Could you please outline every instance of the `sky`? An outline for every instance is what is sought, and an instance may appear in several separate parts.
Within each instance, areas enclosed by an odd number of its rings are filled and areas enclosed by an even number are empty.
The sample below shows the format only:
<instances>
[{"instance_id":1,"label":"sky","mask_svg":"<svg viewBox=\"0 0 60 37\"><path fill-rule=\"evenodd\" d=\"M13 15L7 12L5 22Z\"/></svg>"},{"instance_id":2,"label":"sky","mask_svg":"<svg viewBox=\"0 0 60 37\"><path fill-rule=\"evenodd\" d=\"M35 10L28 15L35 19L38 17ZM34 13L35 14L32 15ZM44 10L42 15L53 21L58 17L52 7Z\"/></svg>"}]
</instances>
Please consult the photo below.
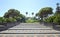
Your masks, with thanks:
<instances>
[{"instance_id":1,"label":"sky","mask_svg":"<svg viewBox=\"0 0 60 37\"><path fill-rule=\"evenodd\" d=\"M0 16L2 16L10 9L15 9L20 11L20 13L28 17L32 17L32 14L30 13L34 12L34 16L37 12L38 13L39 10L44 7L52 7L54 12L55 12L56 7L56 3L60 3L60 0L0 0ZM26 12L28 12L28 15L26 15Z\"/></svg>"}]
</instances>

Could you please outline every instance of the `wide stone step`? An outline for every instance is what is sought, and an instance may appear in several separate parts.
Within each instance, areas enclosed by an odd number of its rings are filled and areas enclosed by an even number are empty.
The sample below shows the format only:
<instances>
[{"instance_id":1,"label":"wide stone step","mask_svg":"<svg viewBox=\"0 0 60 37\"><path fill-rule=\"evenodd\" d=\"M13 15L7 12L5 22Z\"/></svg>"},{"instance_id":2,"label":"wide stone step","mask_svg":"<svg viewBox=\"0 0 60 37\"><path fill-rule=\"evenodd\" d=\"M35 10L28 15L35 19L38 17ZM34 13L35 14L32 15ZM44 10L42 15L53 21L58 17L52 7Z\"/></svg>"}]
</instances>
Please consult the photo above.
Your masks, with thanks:
<instances>
[{"instance_id":1,"label":"wide stone step","mask_svg":"<svg viewBox=\"0 0 60 37\"><path fill-rule=\"evenodd\" d=\"M0 34L0 37L60 37L60 34Z\"/></svg>"},{"instance_id":2,"label":"wide stone step","mask_svg":"<svg viewBox=\"0 0 60 37\"><path fill-rule=\"evenodd\" d=\"M8 34L48 34L46 33L52 34L56 34L54 33L58 34L56 33L60 34L60 31L58 31L51 29L7 29L9 30L1 31L0 34L4 33L5 35L5 33Z\"/></svg>"},{"instance_id":3,"label":"wide stone step","mask_svg":"<svg viewBox=\"0 0 60 37\"><path fill-rule=\"evenodd\" d=\"M43 25L37 24L39 23L35 24L34 23L32 24L22 23L18 25L8 29L4 31L1 31L0 33L0 37L60 37L60 31L55 30L51 28L47 27Z\"/></svg>"}]
</instances>

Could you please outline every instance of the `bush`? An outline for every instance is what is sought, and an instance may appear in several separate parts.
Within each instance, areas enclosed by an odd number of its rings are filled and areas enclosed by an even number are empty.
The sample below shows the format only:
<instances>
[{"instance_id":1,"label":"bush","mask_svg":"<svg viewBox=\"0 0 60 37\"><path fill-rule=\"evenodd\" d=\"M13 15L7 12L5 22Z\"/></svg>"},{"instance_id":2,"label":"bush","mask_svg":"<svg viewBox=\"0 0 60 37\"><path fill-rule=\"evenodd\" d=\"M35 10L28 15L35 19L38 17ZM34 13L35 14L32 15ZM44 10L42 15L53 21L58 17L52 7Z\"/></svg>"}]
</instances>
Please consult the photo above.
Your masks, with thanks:
<instances>
[{"instance_id":1,"label":"bush","mask_svg":"<svg viewBox=\"0 0 60 37\"><path fill-rule=\"evenodd\" d=\"M0 19L0 23L2 23L3 18L1 16Z\"/></svg>"},{"instance_id":2,"label":"bush","mask_svg":"<svg viewBox=\"0 0 60 37\"><path fill-rule=\"evenodd\" d=\"M4 17L0 17L0 23L6 23L6 19Z\"/></svg>"},{"instance_id":3,"label":"bush","mask_svg":"<svg viewBox=\"0 0 60 37\"><path fill-rule=\"evenodd\" d=\"M55 16L51 16L46 19L44 21L49 23L53 22L53 21L55 18Z\"/></svg>"},{"instance_id":4,"label":"bush","mask_svg":"<svg viewBox=\"0 0 60 37\"><path fill-rule=\"evenodd\" d=\"M25 23L35 23L40 22L38 20L34 19L29 19L25 21L27 22Z\"/></svg>"},{"instance_id":5,"label":"bush","mask_svg":"<svg viewBox=\"0 0 60 37\"><path fill-rule=\"evenodd\" d=\"M25 21L27 22L25 23L33 23L33 20L29 19Z\"/></svg>"},{"instance_id":6,"label":"bush","mask_svg":"<svg viewBox=\"0 0 60 37\"><path fill-rule=\"evenodd\" d=\"M17 20L13 18L6 18L6 21L9 22L15 22Z\"/></svg>"},{"instance_id":7,"label":"bush","mask_svg":"<svg viewBox=\"0 0 60 37\"><path fill-rule=\"evenodd\" d=\"M60 14L59 14L52 16L44 20L45 22L52 23L59 24L60 26Z\"/></svg>"},{"instance_id":8,"label":"bush","mask_svg":"<svg viewBox=\"0 0 60 37\"><path fill-rule=\"evenodd\" d=\"M60 15L57 15L55 19L54 18L53 22L60 25Z\"/></svg>"}]
</instances>

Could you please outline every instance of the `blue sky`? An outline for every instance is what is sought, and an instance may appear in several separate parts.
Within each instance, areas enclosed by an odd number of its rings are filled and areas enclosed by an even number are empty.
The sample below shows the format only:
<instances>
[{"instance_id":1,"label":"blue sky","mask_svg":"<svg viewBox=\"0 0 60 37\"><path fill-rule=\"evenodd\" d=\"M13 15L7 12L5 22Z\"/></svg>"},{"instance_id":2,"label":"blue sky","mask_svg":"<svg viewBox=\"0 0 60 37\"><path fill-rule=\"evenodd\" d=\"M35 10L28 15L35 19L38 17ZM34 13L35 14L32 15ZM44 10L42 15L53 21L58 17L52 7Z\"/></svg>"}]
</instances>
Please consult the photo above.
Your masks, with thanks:
<instances>
[{"instance_id":1,"label":"blue sky","mask_svg":"<svg viewBox=\"0 0 60 37\"><path fill-rule=\"evenodd\" d=\"M21 13L25 15L27 15L24 13L28 12L28 15L26 16L32 16L31 13L34 12L36 14L41 8L46 7L52 7L54 10L55 11L57 1L59 4L60 0L0 0L0 16L3 16L5 12L6 12L10 9L16 9L20 11L20 13Z\"/></svg>"}]
</instances>

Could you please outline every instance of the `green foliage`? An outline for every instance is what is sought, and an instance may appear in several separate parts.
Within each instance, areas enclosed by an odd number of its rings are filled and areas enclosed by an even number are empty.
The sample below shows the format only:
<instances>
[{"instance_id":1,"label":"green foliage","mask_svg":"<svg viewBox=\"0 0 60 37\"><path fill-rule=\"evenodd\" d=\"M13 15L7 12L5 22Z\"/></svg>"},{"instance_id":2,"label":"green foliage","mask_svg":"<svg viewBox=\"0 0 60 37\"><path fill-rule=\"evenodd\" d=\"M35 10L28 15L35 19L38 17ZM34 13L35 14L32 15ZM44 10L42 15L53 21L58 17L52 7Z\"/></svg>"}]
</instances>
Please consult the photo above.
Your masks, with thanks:
<instances>
[{"instance_id":1,"label":"green foliage","mask_svg":"<svg viewBox=\"0 0 60 37\"><path fill-rule=\"evenodd\" d=\"M51 10L54 10L50 7L45 7L41 9L40 9L38 13L38 15L41 19L42 22L43 20L43 18L48 16L48 14L52 14L54 12Z\"/></svg>"},{"instance_id":2,"label":"green foliage","mask_svg":"<svg viewBox=\"0 0 60 37\"><path fill-rule=\"evenodd\" d=\"M8 18L0 17L0 23L3 23L14 22L17 20L13 18Z\"/></svg>"},{"instance_id":3,"label":"green foliage","mask_svg":"<svg viewBox=\"0 0 60 37\"><path fill-rule=\"evenodd\" d=\"M16 16L13 18L17 20L21 18L19 16Z\"/></svg>"},{"instance_id":4,"label":"green foliage","mask_svg":"<svg viewBox=\"0 0 60 37\"><path fill-rule=\"evenodd\" d=\"M53 13L52 10L54 10L50 7L44 7L46 8L42 8L39 12L41 16L47 16L48 14L52 14Z\"/></svg>"},{"instance_id":5,"label":"green foliage","mask_svg":"<svg viewBox=\"0 0 60 37\"><path fill-rule=\"evenodd\" d=\"M32 15L34 15L34 12L32 12Z\"/></svg>"},{"instance_id":6,"label":"green foliage","mask_svg":"<svg viewBox=\"0 0 60 37\"><path fill-rule=\"evenodd\" d=\"M13 9L9 9L8 12L5 13L4 16L6 18L17 16L21 15L19 14L21 13L17 10Z\"/></svg>"},{"instance_id":7,"label":"green foliage","mask_svg":"<svg viewBox=\"0 0 60 37\"><path fill-rule=\"evenodd\" d=\"M54 18L53 22L60 25L60 15L57 15L55 19Z\"/></svg>"},{"instance_id":8,"label":"green foliage","mask_svg":"<svg viewBox=\"0 0 60 37\"><path fill-rule=\"evenodd\" d=\"M8 22L13 22L14 20L19 21L24 18L25 20L25 16L21 14L20 15L20 11L13 9L9 9L4 15L5 19L6 17ZM10 19L10 17L11 17L11 18Z\"/></svg>"},{"instance_id":9,"label":"green foliage","mask_svg":"<svg viewBox=\"0 0 60 37\"><path fill-rule=\"evenodd\" d=\"M20 14L20 22L26 22L26 17L22 14Z\"/></svg>"},{"instance_id":10,"label":"green foliage","mask_svg":"<svg viewBox=\"0 0 60 37\"><path fill-rule=\"evenodd\" d=\"M25 21L27 22L25 23L33 23L33 20L29 19Z\"/></svg>"},{"instance_id":11,"label":"green foliage","mask_svg":"<svg viewBox=\"0 0 60 37\"><path fill-rule=\"evenodd\" d=\"M26 20L26 23L35 23L40 22L34 18L30 18Z\"/></svg>"},{"instance_id":12,"label":"green foliage","mask_svg":"<svg viewBox=\"0 0 60 37\"><path fill-rule=\"evenodd\" d=\"M26 12L26 16L28 13L29 12Z\"/></svg>"},{"instance_id":13,"label":"green foliage","mask_svg":"<svg viewBox=\"0 0 60 37\"><path fill-rule=\"evenodd\" d=\"M60 26L60 14L56 14L58 15L51 16L43 21L47 22L52 23L50 22L57 24L59 24Z\"/></svg>"},{"instance_id":14,"label":"green foliage","mask_svg":"<svg viewBox=\"0 0 60 37\"><path fill-rule=\"evenodd\" d=\"M53 21L55 18L55 16L51 16L46 19L44 21L49 23L53 22Z\"/></svg>"},{"instance_id":15,"label":"green foliage","mask_svg":"<svg viewBox=\"0 0 60 37\"><path fill-rule=\"evenodd\" d=\"M54 16L59 15L60 15L60 12L55 12Z\"/></svg>"},{"instance_id":16,"label":"green foliage","mask_svg":"<svg viewBox=\"0 0 60 37\"><path fill-rule=\"evenodd\" d=\"M6 19L4 17L0 17L0 23L2 23L6 22Z\"/></svg>"},{"instance_id":17,"label":"green foliage","mask_svg":"<svg viewBox=\"0 0 60 37\"><path fill-rule=\"evenodd\" d=\"M3 17L0 17L0 23L4 22L3 21Z\"/></svg>"},{"instance_id":18,"label":"green foliage","mask_svg":"<svg viewBox=\"0 0 60 37\"><path fill-rule=\"evenodd\" d=\"M15 22L17 20L13 18L6 18L6 21L9 22Z\"/></svg>"}]
</instances>

